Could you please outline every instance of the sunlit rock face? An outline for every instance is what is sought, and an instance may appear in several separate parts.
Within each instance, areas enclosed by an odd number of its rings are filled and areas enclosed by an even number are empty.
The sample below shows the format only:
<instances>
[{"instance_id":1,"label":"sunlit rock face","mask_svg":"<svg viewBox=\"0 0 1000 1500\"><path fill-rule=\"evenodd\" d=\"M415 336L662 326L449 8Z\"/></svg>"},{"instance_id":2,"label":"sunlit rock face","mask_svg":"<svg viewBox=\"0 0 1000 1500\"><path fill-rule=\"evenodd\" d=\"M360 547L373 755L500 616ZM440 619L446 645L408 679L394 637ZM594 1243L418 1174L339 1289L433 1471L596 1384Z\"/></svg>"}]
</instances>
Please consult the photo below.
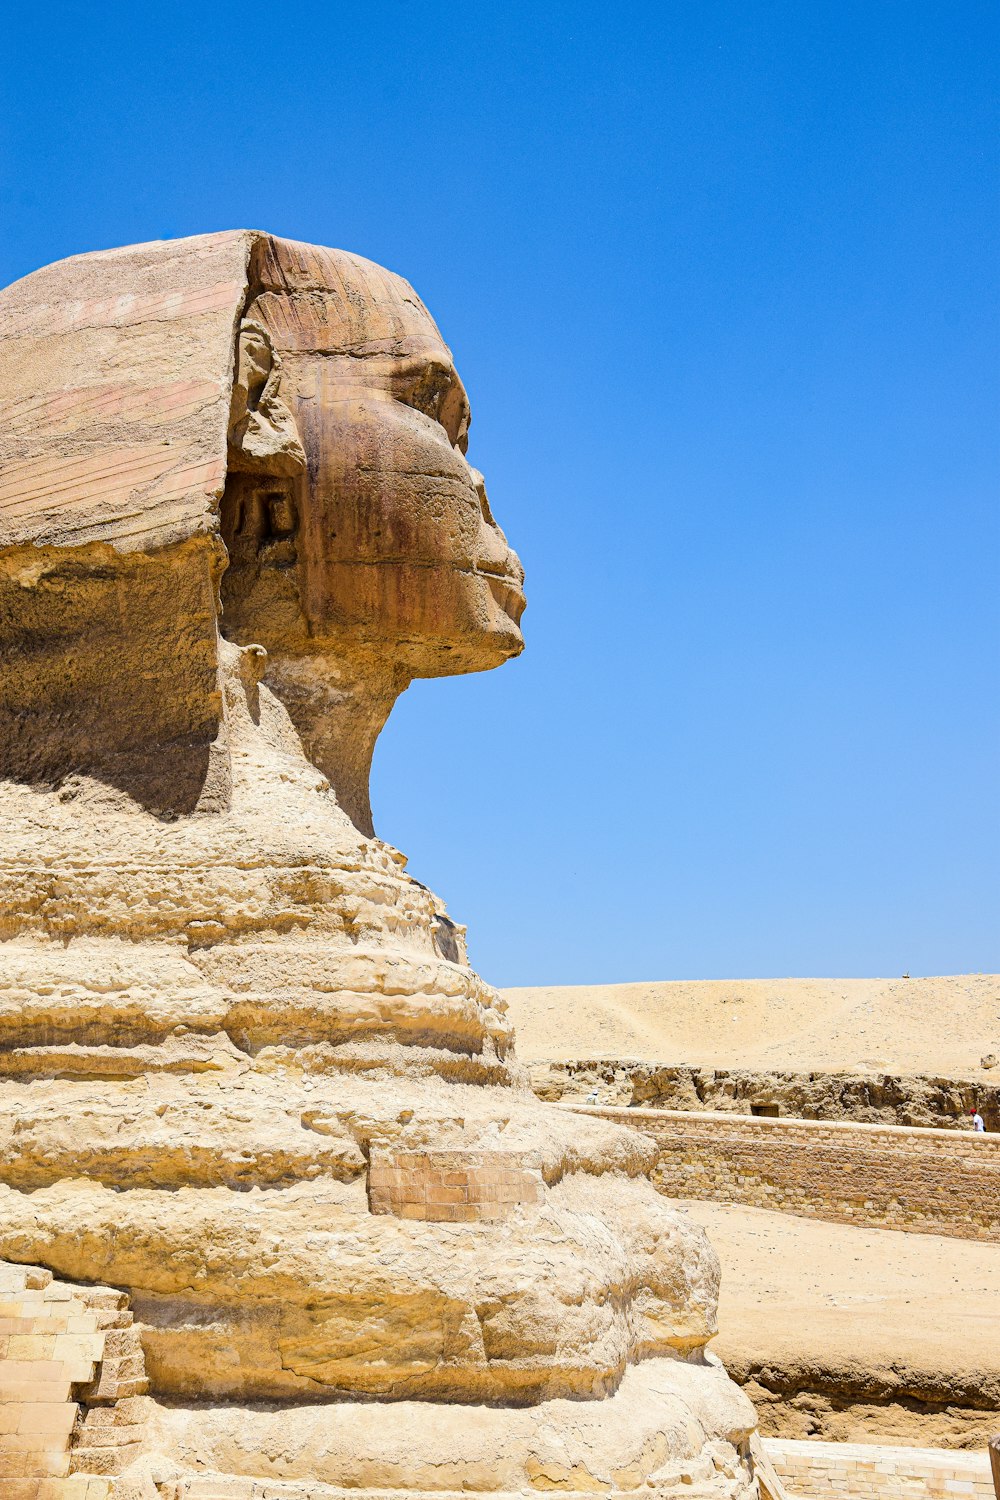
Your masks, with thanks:
<instances>
[{"instance_id":1,"label":"sunlit rock face","mask_svg":"<svg viewBox=\"0 0 1000 1500\"><path fill-rule=\"evenodd\" d=\"M523 573L466 458L469 404L436 325L405 281L355 256L242 231L78 257L41 270L0 294L0 1075L0 1257L128 1291L155 1399L147 1443L177 1475L202 1470L366 1487L621 1490L645 1486L735 1497L754 1488L747 1448L754 1413L704 1349L715 1328L718 1264L704 1236L667 1209L647 1182L653 1147L635 1132L549 1110L524 1085L501 998L467 966L463 931L372 829L367 782L373 746L395 699L412 678L487 669L520 652Z\"/></svg>"}]
</instances>

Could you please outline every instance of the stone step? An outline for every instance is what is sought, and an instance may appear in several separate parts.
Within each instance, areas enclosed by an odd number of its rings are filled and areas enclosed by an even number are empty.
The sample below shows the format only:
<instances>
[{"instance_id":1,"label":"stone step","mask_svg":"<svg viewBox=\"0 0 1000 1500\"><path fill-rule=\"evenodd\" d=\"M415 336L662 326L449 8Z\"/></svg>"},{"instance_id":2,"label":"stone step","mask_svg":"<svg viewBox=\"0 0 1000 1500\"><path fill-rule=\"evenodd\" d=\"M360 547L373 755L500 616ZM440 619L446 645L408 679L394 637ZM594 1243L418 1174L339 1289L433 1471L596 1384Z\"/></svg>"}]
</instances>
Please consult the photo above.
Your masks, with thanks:
<instances>
[{"instance_id":1,"label":"stone step","mask_svg":"<svg viewBox=\"0 0 1000 1500\"><path fill-rule=\"evenodd\" d=\"M151 1408L148 1399L141 1397L123 1398L113 1405L95 1406L84 1411L78 1430L83 1434L106 1428L130 1428L134 1426L142 1426L148 1419Z\"/></svg>"},{"instance_id":2,"label":"stone step","mask_svg":"<svg viewBox=\"0 0 1000 1500\"><path fill-rule=\"evenodd\" d=\"M119 1359L107 1359L102 1362L95 1378L81 1386L78 1395L86 1404L107 1404L148 1394L149 1382L145 1374L144 1362L140 1356L130 1356Z\"/></svg>"},{"instance_id":3,"label":"stone step","mask_svg":"<svg viewBox=\"0 0 1000 1500\"><path fill-rule=\"evenodd\" d=\"M86 1285L76 1289L78 1294L88 1307L96 1308L122 1310L128 1307L128 1297L127 1293L117 1288L94 1285Z\"/></svg>"},{"instance_id":4,"label":"stone step","mask_svg":"<svg viewBox=\"0 0 1000 1500\"><path fill-rule=\"evenodd\" d=\"M83 1474L103 1476L110 1476L121 1474L140 1454L142 1445L138 1440L127 1445L73 1449L70 1456L71 1470L72 1474Z\"/></svg>"},{"instance_id":5,"label":"stone step","mask_svg":"<svg viewBox=\"0 0 1000 1500\"><path fill-rule=\"evenodd\" d=\"M469 1500L469 1491L434 1490L348 1489L306 1479L284 1480L257 1477L206 1474L176 1479L160 1486L164 1500ZM605 1500L650 1500L654 1493L646 1487L638 1490L601 1490ZM558 1490L560 1500L595 1500L595 1491ZM525 1491L487 1491L488 1500L525 1500ZM687 1492L693 1495L702 1493L685 1485Z\"/></svg>"}]
</instances>

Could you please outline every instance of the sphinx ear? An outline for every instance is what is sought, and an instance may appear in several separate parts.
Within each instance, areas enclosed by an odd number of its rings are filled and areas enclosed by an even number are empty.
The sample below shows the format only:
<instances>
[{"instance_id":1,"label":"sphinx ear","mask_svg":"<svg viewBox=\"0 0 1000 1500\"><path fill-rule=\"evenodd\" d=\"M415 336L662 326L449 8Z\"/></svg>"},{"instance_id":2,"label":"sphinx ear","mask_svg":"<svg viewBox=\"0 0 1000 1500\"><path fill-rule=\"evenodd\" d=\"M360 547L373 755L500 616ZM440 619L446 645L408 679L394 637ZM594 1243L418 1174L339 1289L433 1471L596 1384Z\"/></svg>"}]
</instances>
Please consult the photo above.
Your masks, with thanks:
<instances>
[{"instance_id":1,"label":"sphinx ear","mask_svg":"<svg viewBox=\"0 0 1000 1500\"><path fill-rule=\"evenodd\" d=\"M280 396L281 362L265 327L254 320L243 319L237 341L228 440L228 460L230 469L288 477L305 469L305 455L292 413Z\"/></svg>"}]
</instances>

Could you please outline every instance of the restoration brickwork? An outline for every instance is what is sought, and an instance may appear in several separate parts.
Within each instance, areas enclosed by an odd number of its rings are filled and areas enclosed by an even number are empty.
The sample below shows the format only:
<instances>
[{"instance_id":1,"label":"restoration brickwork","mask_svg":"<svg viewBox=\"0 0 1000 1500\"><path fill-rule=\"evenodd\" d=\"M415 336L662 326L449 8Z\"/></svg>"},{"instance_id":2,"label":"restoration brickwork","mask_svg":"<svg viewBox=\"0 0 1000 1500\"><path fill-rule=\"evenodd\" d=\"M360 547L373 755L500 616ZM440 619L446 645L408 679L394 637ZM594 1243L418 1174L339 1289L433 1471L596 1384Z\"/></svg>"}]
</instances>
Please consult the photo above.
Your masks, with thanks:
<instances>
[{"instance_id":1,"label":"restoration brickwork","mask_svg":"<svg viewBox=\"0 0 1000 1500\"><path fill-rule=\"evenodd\" d=\"M432 1150L407 1152L372 1151L369 1173L369 1202L372 1212L431 1222L473 1222L505 1218L519 1205L543 1203L544 1193L540 1154L503 1151L464 1151Z\"/></svg>"},{"instance_id":2,"label":"restoration brickwork","mask_svg":"<svg viewBox=\"0 0 1000 1500\"><path fill-rule=\"evenodd\" d=\"M657 1186L666 1196L738 1203L839 1222L1000 1242L1000 1135L976 1135L952 1130L793 1120L715 1113L572 1106L579 1111L630 1124L655 1139L660 1151L652 1176Z\"/></svg>"},{"instance_id":3,"label":"restoration brickwork","mask_svg":"<svg viewBox=\"0 0 1000 1500\"><path fill-rule=\"evenodd\" d=\"M827 1497L876 1497L881 1500L961 1500L995 1500L988 1458L984 1453L876 1445L765 1439L763 1446L778 1475L792 1494L805 1500L823 1500Z\"/></svg>"},{"instance_id":4,"label":"restoration brickwork","mask_svg":"<svg viewBox=\"0 0 1000 1500\"><path fill-rule=\"evenodd\" d=\"M0 1494L7 1500L107 1500L113 1489L113 1477L122 1473L139 1451L145 1413L141 1397L147 1388L142 1352L124 1294L107 1287L67 1285L43 1269L0 1263Z\"/></svg>"}]
</instances>

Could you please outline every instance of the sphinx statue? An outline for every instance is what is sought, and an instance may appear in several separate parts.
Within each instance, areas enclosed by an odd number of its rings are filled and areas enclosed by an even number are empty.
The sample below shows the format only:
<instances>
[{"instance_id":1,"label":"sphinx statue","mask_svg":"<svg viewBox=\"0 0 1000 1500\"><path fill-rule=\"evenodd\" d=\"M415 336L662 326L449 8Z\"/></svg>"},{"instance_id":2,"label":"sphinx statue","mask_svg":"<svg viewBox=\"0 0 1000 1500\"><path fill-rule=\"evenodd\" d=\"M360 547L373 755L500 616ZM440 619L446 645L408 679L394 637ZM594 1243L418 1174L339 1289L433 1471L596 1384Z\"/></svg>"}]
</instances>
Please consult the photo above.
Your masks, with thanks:
<instances>
[{"instance_id":1,"label":"sphinx statue","mask_svg":"<svg viewBox=\"0 0 1000 1500\"><path fill-rule=\"evenodd\" d=\"M502 997L468 967L463 929L374 832L367 786L373 747L396 698L412 679L489 669L520 653L523 572L466 457L470 407L446 344L409 284L357 255L236 231L79 256L35 272L0 295L0 1261L127 1293L146 1364L143 1453L157 1455L160 1493L197 1495L197 1476L275 1485L274 1494L469 1490L753 1496L753 1409L706 1347L715 1329L719 1264L704 1235L666 1205L648 1179L656 1150L643 1135L536 1101L517 1063Z\"/></svg>"}]
</instances>

